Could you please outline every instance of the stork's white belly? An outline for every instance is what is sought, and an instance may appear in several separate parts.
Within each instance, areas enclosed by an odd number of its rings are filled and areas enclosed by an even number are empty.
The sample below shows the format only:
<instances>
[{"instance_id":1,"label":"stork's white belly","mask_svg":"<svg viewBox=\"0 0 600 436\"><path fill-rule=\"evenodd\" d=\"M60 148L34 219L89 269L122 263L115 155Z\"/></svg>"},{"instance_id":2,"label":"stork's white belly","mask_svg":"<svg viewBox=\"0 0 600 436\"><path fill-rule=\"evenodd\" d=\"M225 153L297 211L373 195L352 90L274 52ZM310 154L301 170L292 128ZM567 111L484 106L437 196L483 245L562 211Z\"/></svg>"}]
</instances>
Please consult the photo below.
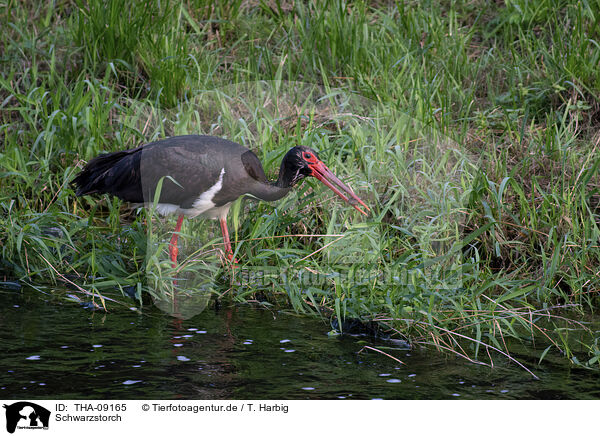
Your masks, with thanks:
<instances>
[{"instance_id":1,"label":"stork's white belly","mask_svg":"<svg viewBox=\"0 0 600 436\"><path fill-rule=\"evenodd\" d=\"M201 194L193 203L191 208L182 208L178 205L167 203L158 203L156 209L157 212L162 215L180 214L192 218L201 215L205 217L214 219L224 217L226 217L227 214L232 203L230 203L217 207L213 200L216 194L222 189L223 183L223 177L225 173L225 169L223 168L220 173L219 177L215 184L206 191Z\"/></svg>"}]
</instances>

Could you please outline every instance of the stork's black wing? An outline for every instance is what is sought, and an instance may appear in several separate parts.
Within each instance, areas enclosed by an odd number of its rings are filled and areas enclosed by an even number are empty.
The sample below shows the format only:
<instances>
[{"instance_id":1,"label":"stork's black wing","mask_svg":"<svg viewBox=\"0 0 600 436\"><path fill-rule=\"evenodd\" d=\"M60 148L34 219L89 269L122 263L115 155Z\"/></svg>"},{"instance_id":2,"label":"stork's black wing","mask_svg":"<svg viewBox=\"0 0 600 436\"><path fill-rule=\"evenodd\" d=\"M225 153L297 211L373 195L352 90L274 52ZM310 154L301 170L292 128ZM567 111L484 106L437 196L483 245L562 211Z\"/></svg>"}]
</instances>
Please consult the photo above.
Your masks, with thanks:
<instances>
[{"instance_id":1,"label":"stork's black wing","mask_svg":"<svg viewBox=\"0 0 600 436\"><path fill-rule=\"evenodd\" d=\"M248 192L249 187L256 182L266 183L266 178L260 162L255 154L239 144L224 139L208 136L189 135L174 137L148 144L136 149L106 154L92 159L73 182L78 186L77 195L96 193L110 193L124 200L135 203L147 203L153 201L159 181L162 180L159 202L178 205L183 208L190 208L197 198L216 184L223 170L222 187L212 200L218 207L229 202Z\"/></svg>"}]
</instances>

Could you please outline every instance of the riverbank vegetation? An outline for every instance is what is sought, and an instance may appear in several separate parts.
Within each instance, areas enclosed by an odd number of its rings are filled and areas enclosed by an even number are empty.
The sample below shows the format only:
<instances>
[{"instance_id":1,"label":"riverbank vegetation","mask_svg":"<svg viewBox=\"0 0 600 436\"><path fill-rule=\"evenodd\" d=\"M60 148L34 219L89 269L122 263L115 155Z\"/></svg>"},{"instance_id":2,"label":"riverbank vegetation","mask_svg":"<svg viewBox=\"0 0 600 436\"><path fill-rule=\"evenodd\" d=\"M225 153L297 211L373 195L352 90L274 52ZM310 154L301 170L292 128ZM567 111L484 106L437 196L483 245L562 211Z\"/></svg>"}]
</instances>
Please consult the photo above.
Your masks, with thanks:
<instances>
[{"instance_id":1,"label":"riverbank vegetation","mask_svg":"<svg viewBox=\"0 0 600 436\"><path fill-rule=\"evenodd\" d=\"M561 356L578 365L600 369L600 333L597 313L600 279L600 3L551 0L491 2L343 1L187 1L62 0L39 2L9 0L0 5L0 269L4 280L47 289L69 286L100 305L112 304L99 296L118 291L151 305L147 296L170 295L174 276L204 277L187 291L211 293L223 301L253 301L341 320L377 321L386 334L460 355L484 364L513 355L514 347L525 347L540 360ZM70 182L83 164L98 153L127 148L177 134L209 134L226 137L254 149L270 177L275 178L282 155L296 143L319 149L321 158L369 204L373 213L367 218L339 202L315 182L305 181L291 196L275 204L242 201L229 214L239 268L233 276L220 263L219 227L212 222L186 221L182 237L188 248L180 269L173 275L165 248L175 219L165 220L143 210L131 211L119 200L106 197L75 197Z\"/></svg>"}]
</instances>

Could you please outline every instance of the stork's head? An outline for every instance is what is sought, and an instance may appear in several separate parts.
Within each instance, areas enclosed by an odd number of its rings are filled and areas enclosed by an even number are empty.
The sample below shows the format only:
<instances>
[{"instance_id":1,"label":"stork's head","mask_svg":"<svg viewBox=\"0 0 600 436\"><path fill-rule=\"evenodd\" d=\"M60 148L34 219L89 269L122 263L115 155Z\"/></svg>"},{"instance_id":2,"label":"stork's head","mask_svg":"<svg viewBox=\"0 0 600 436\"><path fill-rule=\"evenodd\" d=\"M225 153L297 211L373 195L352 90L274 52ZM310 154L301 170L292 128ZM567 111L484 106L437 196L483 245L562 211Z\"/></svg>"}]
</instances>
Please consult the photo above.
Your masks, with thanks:
<instances>
[{"instance_id":1,"label":"stork's head","mask_svg":"<svg viewBox=\"0 0 600 436\"><path fill-rule=\"evenodd\" d=\"M280 174L289 186L293 186L305 177L311 176L318 179L346 202L365 215L370 210L362 200L345 184L334 175L324 163L320 160L316 151L308 147L300 146L296 146L289 150L282 161ZM360 206L364 207L365 211Z\"/></svg>"}]
</instances>

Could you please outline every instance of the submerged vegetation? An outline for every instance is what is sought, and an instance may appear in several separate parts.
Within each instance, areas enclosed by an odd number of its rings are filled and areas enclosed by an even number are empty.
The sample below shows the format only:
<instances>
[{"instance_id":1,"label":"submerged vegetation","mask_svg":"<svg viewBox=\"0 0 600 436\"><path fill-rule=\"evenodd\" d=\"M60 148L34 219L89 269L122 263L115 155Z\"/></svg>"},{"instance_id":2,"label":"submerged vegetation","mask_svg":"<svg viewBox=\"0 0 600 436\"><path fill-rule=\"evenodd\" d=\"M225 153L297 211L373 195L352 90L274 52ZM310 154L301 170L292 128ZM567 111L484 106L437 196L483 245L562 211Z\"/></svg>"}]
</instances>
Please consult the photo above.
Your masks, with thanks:
<instances>
[{"instance_id":1,"label":"submerged vegetation","mask_svg":"<svg viewBox=\"0 0 600 436\"><path fill-rule=\"evenodd\" d=\"M206 291L223 300L256 301L343 320L376 321L388 333L488 364L503 356L512 359L510 345L517 341L537 351L540 360L562 355L579 365L600 369L600 334L597 315L600 283L600 3L551 0L397 2L327 1L139 1L129 0L36 2L9 0L0 5L0 270L4 278L33 286L64 284L108 306L112 303L100 297L115 289L151 305L145 297L170 294L174 276L165 251L172 223L145 210L131 211L118 198L76 198L70 183L83 164L96 155L179 134L209 134L226 137L254 149L271 177L288 147L302 143L320 151L321 158L369 204L373 214L364 218L311 182L305 182L289 197L275 204L241 201L230 212L231 234L240 268L232 277L220 262L218 228L213 222L186 221L181 237L188 245L187 257L175 275L199 281L188 289L200 293L197 311L207 304Z\"/></svg>"}]
</instances>

